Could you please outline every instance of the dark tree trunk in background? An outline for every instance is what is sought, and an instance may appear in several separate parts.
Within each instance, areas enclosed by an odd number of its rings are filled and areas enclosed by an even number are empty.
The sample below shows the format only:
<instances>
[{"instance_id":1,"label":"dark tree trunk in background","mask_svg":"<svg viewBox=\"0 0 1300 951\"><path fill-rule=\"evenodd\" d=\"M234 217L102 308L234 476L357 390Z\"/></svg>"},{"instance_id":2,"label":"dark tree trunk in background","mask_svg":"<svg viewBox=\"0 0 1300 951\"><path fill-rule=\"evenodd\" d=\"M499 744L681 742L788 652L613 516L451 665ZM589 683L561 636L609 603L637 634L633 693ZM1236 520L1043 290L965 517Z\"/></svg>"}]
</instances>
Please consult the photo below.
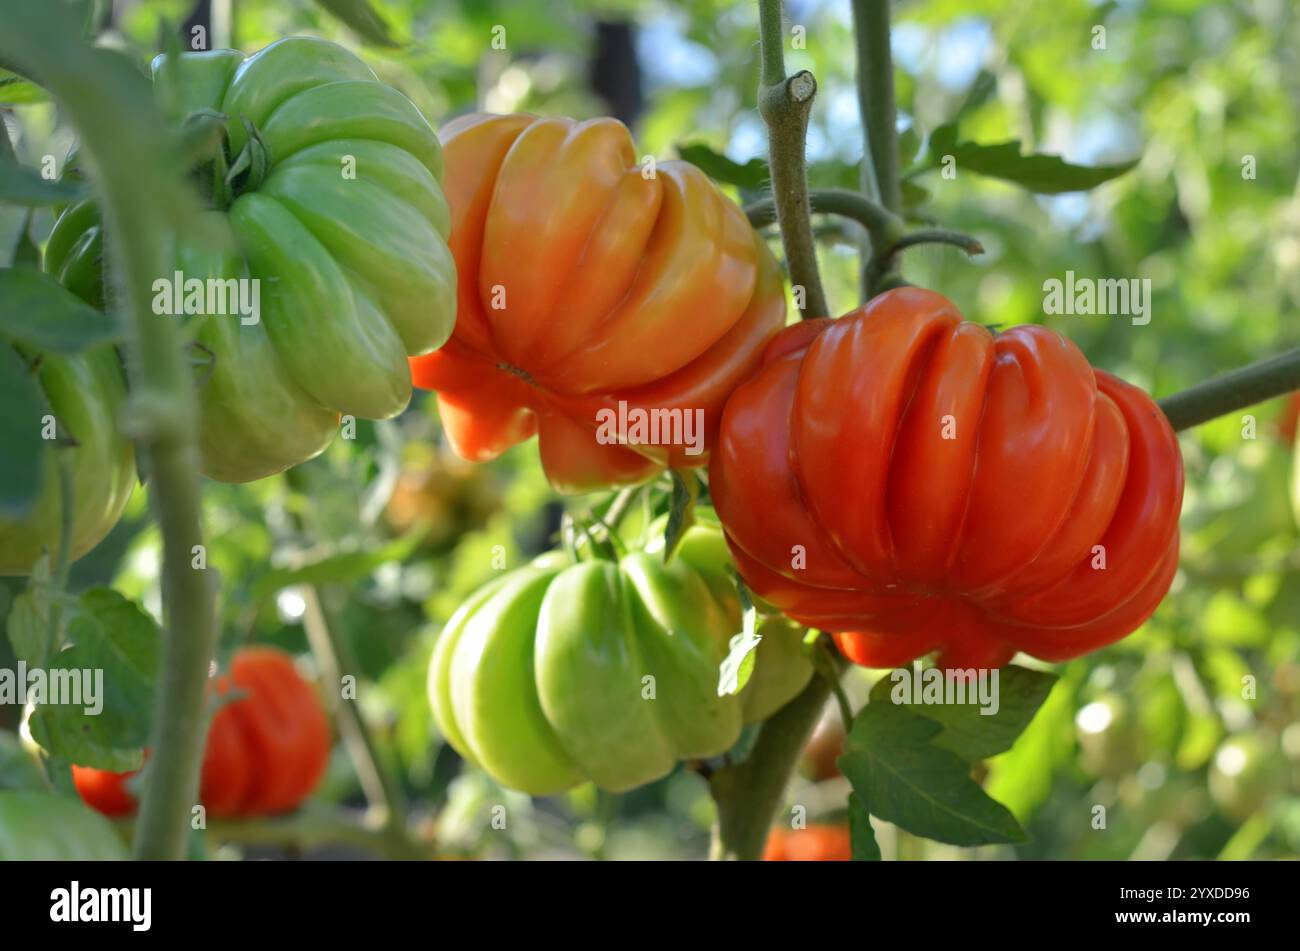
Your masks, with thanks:
<instances>
[{"instance_id":1,"label":"dark tree trunk in background","mask_svg":"<svg viewBox=\"0 0 1300 951\"><path fill-rule=\"evenodd\" d=\"M206 48L211 50L213 46L212 33L212 21L211 0L198 0L180 28L182 40L186 48L190 48L193 27L203 26L206 39Z\"/></svg>"},{"instance_id":2,"label":"dark tree trunk in background","mask_svg":"<svg viewBox=\"0 0 1300 951\"><path fill-rule=\"evenodd\" d=\"M594 49L589 72L590 87L607 105L610 113L633 129L644 108L641 69L636 57L634 24L626 21L598 21L595 25Z\"/></svg>"}]
</instances>

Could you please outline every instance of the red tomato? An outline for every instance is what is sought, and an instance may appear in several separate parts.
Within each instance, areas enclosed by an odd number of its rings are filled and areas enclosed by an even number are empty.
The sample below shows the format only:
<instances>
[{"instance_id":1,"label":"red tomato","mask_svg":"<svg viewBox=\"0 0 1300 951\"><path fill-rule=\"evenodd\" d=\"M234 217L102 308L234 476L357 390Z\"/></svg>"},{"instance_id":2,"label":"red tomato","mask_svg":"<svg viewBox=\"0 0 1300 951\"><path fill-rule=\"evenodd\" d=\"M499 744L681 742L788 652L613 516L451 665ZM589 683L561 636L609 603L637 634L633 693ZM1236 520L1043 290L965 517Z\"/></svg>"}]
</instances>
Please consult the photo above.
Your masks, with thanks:
<instances>
[{"instance_id":1,"label":"red tomato","mask_svg":"<svg viewBox=\"0 0 1300 951\"><path fill-rule=\"evenodd\" d=\"M135 798L126 787L127 781L139 771L116 772L75 765L71 768L73 781L77 791L85 803L104 815L115 818L134 814L137 804Z\"/></svg>"},{"instance_id":2,"label":"red tomato","mask_svg":"<svg viewBox=\"0 0 1300 951\"><path fill-rule=\"evenodd\" d=\"M270 647L247 647L234 654L229 675L218 676L215 687L221 697L236 688L247 695L220 706L213 718L206 744L201 777L200 799L214 817L244 818L293 810L310 795L325 772L331 743L328 718L313 688L299 675L289 654ZM102 813L114 817L134 814L137 803L123 783L135 773L116 773L73 765L73 779L82 800Z\"/></svg>"},{"instance_id":3,"label":"red tomato","mask_svg":"<svg viewBox=\"0 0 1300 951\"><path fill-rule=\"evenodd\" d=\"M1175 433L1147 394L1091 366L1072 343L1044 327L1021 326L997 334L963 319L951 303L931 291L902 287L837 320L808 321L786 331L769 346L762 370L738 388L726 407L718 448L711 462L710 488L740 572L753 591L800 623L840 632L835 640L847 657L865 666L896 666L937 649L942 666L1001 667L1019 650L1051 661L1075 657L1124 637L1148 618L1168 590L1177 565L1183 466Z\"/></svg>"}]
</instances>

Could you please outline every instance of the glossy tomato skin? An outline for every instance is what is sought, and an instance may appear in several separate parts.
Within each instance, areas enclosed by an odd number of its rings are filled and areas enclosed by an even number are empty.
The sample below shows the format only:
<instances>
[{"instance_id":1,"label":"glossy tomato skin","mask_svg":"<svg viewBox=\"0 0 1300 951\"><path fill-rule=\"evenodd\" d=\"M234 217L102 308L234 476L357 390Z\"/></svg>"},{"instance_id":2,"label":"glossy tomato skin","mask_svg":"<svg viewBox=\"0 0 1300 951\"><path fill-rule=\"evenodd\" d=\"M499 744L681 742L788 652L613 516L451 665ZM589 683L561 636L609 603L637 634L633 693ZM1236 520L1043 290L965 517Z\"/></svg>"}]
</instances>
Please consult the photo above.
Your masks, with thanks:
<instances>
[{"instance_id":1,"label":"glossy tomato skin","mask_svg":"<svg viewBox=\"0 0 1300 951\"><path fill-rule=\"evenodd\" d=\"M220 818L249 818L295 810L314 790L325 772L332 742L327 715L314 689L297 671L291 656L276 648L244 647L233 656L229 673L219 676L213 685L219 698L237 691L243 695L223 703L214 714L206 740L200 785L200 799L211 815ZM85 802L107 816L118 817L134 814L138 803L125 784L135 772L119 773L73 765L74 784Z\"/></svg>"},{"instance_id":2,"label":"glossy tomato skin","mask_svg":"<svg viewBox=\"0 0 1300 951\"><path fill-rule=\"evenodd\" d=\"M198 109L226 115L227 161L234 161L246 143L245 119L255 125L268 155L266 173L259 181L244 180L227 206L211 208L177 244L174 265L184 280L255 281L259 290L259 318L231 313L181 316L212 361L199 375L200 465L205 475L228 483L256 480L310 459L324 450L338 431L340 413L377 420L404 410L412 392L407 357L427 352L449 339L455 316L455 266L447 246L449 215L440 183L444 165L437 134L416 107L397 90L381 82L363 61L337 44L309 37L288 37L247 57L234 49L182 53L174 63L161 56L152 63L158 103L177 126ZM99 215L82 203L64 211L51 236L45 268L96 307L104 301ZM175 308L170 294L155 288L154 308Z\"/></svg>"},{"instance_id":3,"label":"glossy tomato skin","mask_svg":"<svg viewBox=\"0 0 1300 951\"><path fill-rule=\"evenodd\" d=\"M785 321L784 293L775 260L742 214L694 165L668 160L643 173L626 127L615 120L472 115L449 122L443 129L447 197L451 207L451 246L458 272L457 326L450 343L440 351L411 361L415 385L437 391L442 420L453 447L466 459L485 461L537 433L544 468L554 487L568 492L642 480L665 466L701 465L708 459L726 396L757 364L764 346ZM703 411L703 453L691 454L681 445L617 445L597 440L598 412L617 409L621 401L630 410Z\"/></svg>"},{"instance_id":4,"label":"glossy tomato skin","mask_svg":"<svg viewBox=\"0 0 1300 951\"><path fill-rule=\"evenodd\" d=\"M1072 658L1124 637L1145 621L1168 591L1177 565L1183 466L1175 434L1158 408L1144 392L1090 366L1073 344L1042 326L1019 326L998 334L966 321L941 295L915 287L890 291L840 320L810 321L788 329L770 345L763 368L735 392L726 409L710 472L710 489L740 573L755 593L803 624L837 631L836 642L849 659L867 666L896 666L937 650L940 664L957 668L1002 666L1019 650L1050 661Z\"/></svg>"},{"instance_id":5,"label":"glossy tomato skin","mask_svg":"<svg viewBox=\"0 0 1300 951\"><path fill-rule=\"evenodd\" d=\"M69 437L69 445L48 445L41 449L44 470L39 494L32 509L20 519L0 515L0 575L28 575L44 551L56 558L60 540L62 506L58 469L61 454L70 455L74 507L70 559L76 560L98 544L118 522L137 481L133 450L118 421L127 395L124 373L113 347L103 345L77 355L42 354L37 358L21 355L0 341L0 375L35 374L58 425L59 434ZM32 427L44 426L42 419L32 419Z\"/></svg>"},{"instance_id":6,"label":"glossy tomato skin","mask_svg":"<svg viewBox=\"0 0 1300 951\"><path fill-rule=\"evenodd\" d=\"M235 654L228 674L217 679L216 692L222 698L236 689L246 695L222 704L214 714L203 763L200 797L211 815L218 817L245 817L276 814L294 809L310 795L326 771L331 743L329 721L314 688L298 674L290 655L270 647L247 647Z\"/></svg>"},{"instance_id":7,"label":"glossy tomato skin","mask_svg":"<svg viewBox=\"0 0 1300 951\"><path fill-rule=\"evenodd\" d=\"M744 724L766 718L800 691L813 673L800 649L801 631L782 619L764 626L753 675L740 696L717 696L718 668L741 624L737 595L726 573L727 556L720 528L696 524L666 566L661 551L633 551L617 562L600 560L571 563L557 552L498 578L475 593L447 623L434 650L429 672L430 702L441 733L458 752L506 786L536 795L555 794L590 780L611 792L630 789L666 775L682 759L717 756L735 744Z\"/></svg>"},{"instance_id":8,"label":"glossy tomato skin","mask_svg":"<svg viewBox=\"0 0 1300 951\"><path fill-rule=\"evenodd\" d=\"M137 807L137 800L127 787L128 782L139 771L114 772L74 764L71 768L74 785L82 800L101 814L113 818L118 818L133 815Z\"/></svg>"},{"instance_id":9,"label":"glossy tomato skin","mask_svg":"<svg viewBox=\"0 0 1300 951\"><path fill-rule=\"evenodd\" d=\"M774 827L770 832L762 857L764 861L852 861L852 855L850 831L846 825L823 824L813 823L802 829L789 829Z\"/></svg>"}]
</instances>

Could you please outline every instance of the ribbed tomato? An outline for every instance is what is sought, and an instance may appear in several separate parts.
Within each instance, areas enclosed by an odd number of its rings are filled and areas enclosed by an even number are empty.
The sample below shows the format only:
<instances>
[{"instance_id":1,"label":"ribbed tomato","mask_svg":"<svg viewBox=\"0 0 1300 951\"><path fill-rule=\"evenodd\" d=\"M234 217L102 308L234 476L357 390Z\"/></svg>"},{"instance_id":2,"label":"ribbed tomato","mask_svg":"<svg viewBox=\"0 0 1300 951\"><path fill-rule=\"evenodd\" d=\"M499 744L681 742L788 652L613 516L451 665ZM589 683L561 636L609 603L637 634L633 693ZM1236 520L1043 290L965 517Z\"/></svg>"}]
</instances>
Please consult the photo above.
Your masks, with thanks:
<instances>
[{"instance_id":1,"label":"ribbed tomato","mask_svg":"<svg viewBox=\"0 0 1300 951\"><path fill-rule=\"evenodd\" d=\"M415 385L437 390L443 424L454 449L468 460L488 460L537 433L545 471L556 488L573 491L642 480L663 466L703 465L714 442L723 404L738 382L756 366L766 343L785 322L784 293L775 260L743 215L696 167L677 160L641 167L627 129L616 120L474 115L444 125L445 192L452 216L450 244L458 272L458 311L453 338L441 351L411 360Z\"/></svg>"},{"instance_id":2,"label":"ribbed tomato","mask_svg":"<svg viewBox=\"0 0 1300 951\"><path fill-rule=\"evenodd\" d=\"M753 591L801 623L835 631L843 653L866 666L895 666L937 649L942 666L1000 667L1018 650L1052 661L1075 657L1130 634L1150 615L1168 590L1177 565L1183 468L1175 433L1149 395L1091 366L1072 343L1044 327L1024 326L997 333L963 319L951 303L932 291L903 287L838 320L807 321L784 332L768 348L763 369L738 389L727 406L709 484L740 572Z\"/></svg>"},{"instance_id":3,"label":"ribbed tomato","mask_svg":"<svg viewBox=\"0 0 1300 951\"><path fill-rule=\"evenodd\" d=\"M218 677L214 685L219 698L236 691L243 695L223 703L214 715L207 738L201 776L200 799L212 816L238 819L293 810L311 794L325 772L331 744L329 721L314 688L299 675L290 655L271 647L246 647L234 654L229 674ZM138 803L125 784L136 772L119 773L73 765L74 783L83 800L101 813L115 817L133 814Z\"/></svg>"},{"instance_id":4,"label":"ribbed tomato","mask_svg":"<svg viewBox=\"0 0 1300 951\"><path fill-rule=\"evenodd\" d=\"M214 715L203 762L201 798L211 815L237 817L272 814L294 809L311 793L325 772L332 740L327 716L313 687L299 675L289 654L269 647L248 647L235 654L229 675L217 679L216 690L220 697L234 690L247 694L220 707Z\"/></svg>"}]
</instances>

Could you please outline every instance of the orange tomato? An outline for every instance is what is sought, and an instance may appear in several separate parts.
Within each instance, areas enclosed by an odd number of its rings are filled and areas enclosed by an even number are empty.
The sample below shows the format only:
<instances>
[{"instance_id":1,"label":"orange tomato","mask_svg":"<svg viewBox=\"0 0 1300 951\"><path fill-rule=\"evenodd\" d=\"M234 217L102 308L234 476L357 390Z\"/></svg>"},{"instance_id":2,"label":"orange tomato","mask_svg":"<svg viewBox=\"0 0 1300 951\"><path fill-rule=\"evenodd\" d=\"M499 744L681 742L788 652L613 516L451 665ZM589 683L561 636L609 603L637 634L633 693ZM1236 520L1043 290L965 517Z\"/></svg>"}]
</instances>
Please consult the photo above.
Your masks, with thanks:
<instances>
[{"instance_id":1,"label":"orange tomato","mask_svg":"<svg viewBox=\"0 0 1300 951\"><path fill-rule=\"evenodd\" d=\"M452 220L451 246L458 272L458 313L453 339L441 350L410 360L415 385L437 391L443 425L453 447L468 460L485 461L537 433L544 470L556 489L578 491L642 480L662 468L702 465L714 443L724 402L736 385L758 365L764 347L785 321L784 292L776 261L742 214L694 165L668 160L643 170L626 127L617 121L472 114L444 125L445 184ZM669 433L635 432L637 418L671 423ZM703 423L689 434L683 426Z\"/></svg>"},{"instance_id":2,"label":"orange tomato","mask_svg":"<svg viewBox=\"0 0 1300 951\"><path fill-rule=\"evenodd\" d=\"M812 824L805 828L796 830L776 827L771 830L763 855L763 861L852 861L850 831L846 825Z\"/></svg>"},{"instance_id":3,"label":"orange tomato","mask_svg":"<svg viewBox=\"0 0 1300 951\"><path fill-rule=\"evenodd\" d=\"M741 575L753 591L800 623L834 631L845 656L865 666L896 666L937 649L941 666L1001 667L1019 650L1051 661L1075 657L1128 635L1150 615L1167 592L1177 567L1183 468L1177 440L1167 420L1147 394L1091 366L1072 343L1044 327L1023 325L997 334L968 321L941 295L914 287L889 291L842 319L808 321L787 330L769 346L763 368L737 390L728 404L710 471L711 493Z\"/></svg>"}]
</instances>

